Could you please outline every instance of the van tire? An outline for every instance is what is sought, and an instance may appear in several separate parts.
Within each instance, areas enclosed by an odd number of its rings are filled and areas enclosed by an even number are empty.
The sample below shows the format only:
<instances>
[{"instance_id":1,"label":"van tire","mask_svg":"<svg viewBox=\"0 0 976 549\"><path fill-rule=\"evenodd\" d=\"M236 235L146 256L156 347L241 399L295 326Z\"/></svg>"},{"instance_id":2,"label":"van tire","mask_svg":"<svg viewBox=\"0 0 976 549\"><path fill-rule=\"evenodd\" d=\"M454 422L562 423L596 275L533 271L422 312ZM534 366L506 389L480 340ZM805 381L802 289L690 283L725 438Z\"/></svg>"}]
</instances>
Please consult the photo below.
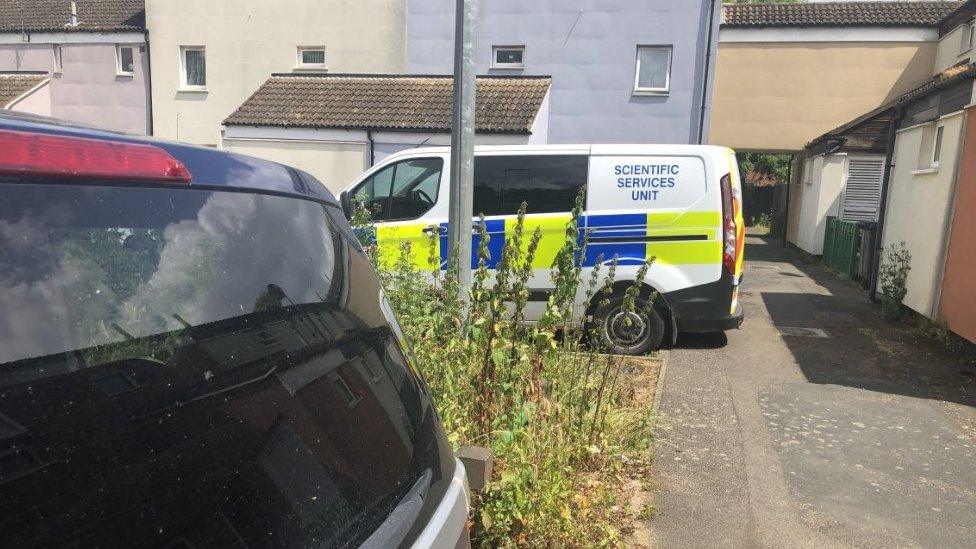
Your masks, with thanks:
<instances>
[{"instance_id":1,"label":"van tire","mask_svg":"<svg viewBox=\"0 0 976 549\"><path fill-rule=\"evenodd\" d=\"M659 312L646 300L640 297L636 298L633 321L640 320L639 324L635 323L628 326L624 324L625 314L623 310L624 297L618 295L611 298L604 304L598 306L593 315L593 327L599 345L608 352L615 354L637 356L646 354L660 347L665 333L665 323ZM639 333L634 332L639 329Z\"/></svg>"}]
</instances>

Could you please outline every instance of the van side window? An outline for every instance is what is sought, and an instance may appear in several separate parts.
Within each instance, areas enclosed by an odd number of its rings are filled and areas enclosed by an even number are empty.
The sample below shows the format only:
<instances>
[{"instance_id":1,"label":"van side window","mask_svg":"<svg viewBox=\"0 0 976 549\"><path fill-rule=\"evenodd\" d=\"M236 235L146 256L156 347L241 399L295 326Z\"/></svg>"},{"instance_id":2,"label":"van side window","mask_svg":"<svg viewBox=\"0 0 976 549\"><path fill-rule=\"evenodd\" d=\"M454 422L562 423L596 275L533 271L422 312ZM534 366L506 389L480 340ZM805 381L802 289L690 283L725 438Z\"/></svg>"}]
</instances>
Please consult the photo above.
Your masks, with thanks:
<instances>
[{"instance_id":1,"label":"van side window","mask_svg":"<svg viewBox=\"0 0 976 549\"><path fill-rule=\"evenodd\" d=\"M527 213L549 213L570 211L580 190L586 184L589 158L585 155L524 155L520 156L478 156L475 160L474 214L505 215L515 214L522 201L527 202Z\"/></svg>"},{"instance_id":2,"label":"van side window","mask_svg":"<svg viewBox=\"0 0 976 549\"><path fill-rule=\"evenodd\" d=\"M377 222L416 219L431 209L437 201L443 162L440 158L421 158L401 161L383 168L358 186L352 193L354 200L363 204L372 214L372 219Z\"/></svg>"}]
</instances>

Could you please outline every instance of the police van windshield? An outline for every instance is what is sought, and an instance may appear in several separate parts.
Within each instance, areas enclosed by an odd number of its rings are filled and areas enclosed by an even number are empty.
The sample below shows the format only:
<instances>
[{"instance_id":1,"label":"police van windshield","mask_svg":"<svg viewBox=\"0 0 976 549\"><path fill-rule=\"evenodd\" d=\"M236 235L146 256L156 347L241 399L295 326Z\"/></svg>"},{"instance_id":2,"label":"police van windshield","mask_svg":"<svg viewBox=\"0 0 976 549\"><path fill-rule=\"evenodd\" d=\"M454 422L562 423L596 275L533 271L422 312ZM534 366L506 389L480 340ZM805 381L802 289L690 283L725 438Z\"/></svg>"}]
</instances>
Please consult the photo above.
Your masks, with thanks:
<instances>
[{"instance_id":1,"label":"police van windshield","mask_svg":"<svg viewBox=\"0 0 976 549\"><path fill-rule=\"evenodd\" d=\"M10 546L123 546L332 545L360 541L380 524L408 490L427 489L442 460L433 413L423 389L400 350L369 265L331 225L329 207L312 201L257 194L195 190L0 183L0 434L0 535Z\"/></svg>"}]
</instances>

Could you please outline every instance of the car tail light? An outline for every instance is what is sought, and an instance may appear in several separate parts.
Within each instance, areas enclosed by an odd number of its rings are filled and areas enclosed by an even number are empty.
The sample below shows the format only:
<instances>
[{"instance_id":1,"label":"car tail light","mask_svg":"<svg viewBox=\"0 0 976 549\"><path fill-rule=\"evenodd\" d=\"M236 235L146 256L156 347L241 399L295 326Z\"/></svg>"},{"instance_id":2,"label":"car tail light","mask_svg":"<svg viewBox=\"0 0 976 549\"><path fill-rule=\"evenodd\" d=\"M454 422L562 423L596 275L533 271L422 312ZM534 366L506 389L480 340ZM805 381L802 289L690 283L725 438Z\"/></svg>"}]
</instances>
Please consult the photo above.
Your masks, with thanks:
<instances>
[{"instance_id":1,"label":"car tail light","mask_svg":"<svg viewBox=\"0 0 976 549\"><path fill-rule=\"evenodd\" d=\"M5 130L0 130L0 175L24 175L71 178L78 177L135 181L147 181L189 183L192 177L186 166L162 148L146 144L107 141L78 137Z\"/></svg>"},{"instance_id":2,"label":"car tail light","mask_svg":"<svg viewBox=\"0 0 976 549\"><path fill-rule=\"evenodd\" d=\"M737 201L732 188L731 175L727 174L721 178L722 210L723 252L723 264L727 271L734 276L736 275L736 263L739 246L738 237L738 233L735 220L736 218Z\"/></svg>"}]
</instances>

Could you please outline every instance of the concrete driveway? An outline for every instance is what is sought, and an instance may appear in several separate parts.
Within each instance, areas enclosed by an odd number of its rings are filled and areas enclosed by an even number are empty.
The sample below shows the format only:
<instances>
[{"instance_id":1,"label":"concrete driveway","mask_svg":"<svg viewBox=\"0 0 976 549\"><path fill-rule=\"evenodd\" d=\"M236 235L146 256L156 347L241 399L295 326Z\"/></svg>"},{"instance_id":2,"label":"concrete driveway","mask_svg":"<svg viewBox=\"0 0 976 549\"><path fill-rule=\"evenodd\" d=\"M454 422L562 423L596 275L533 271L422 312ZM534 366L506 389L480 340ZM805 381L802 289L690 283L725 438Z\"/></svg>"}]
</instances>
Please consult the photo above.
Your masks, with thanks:
<instances>
[{"instance_id":1,"label":"concrete driveway","mask_svg":"<svg viewBox=\"0 0 976 549\"><path fill-rule=\"evenodd\" d=\"M746 249L747 269L741 296L747 317L741 329L725 335L686 337L671 351L663 383L656 443L654 541L660 547L971 547L976 545L976 389L971 372L937 345L915 334L909 327L884 323L861 289L814 266L803 266L778 244L750 236Z\"/></svg>"}]
</instances>

